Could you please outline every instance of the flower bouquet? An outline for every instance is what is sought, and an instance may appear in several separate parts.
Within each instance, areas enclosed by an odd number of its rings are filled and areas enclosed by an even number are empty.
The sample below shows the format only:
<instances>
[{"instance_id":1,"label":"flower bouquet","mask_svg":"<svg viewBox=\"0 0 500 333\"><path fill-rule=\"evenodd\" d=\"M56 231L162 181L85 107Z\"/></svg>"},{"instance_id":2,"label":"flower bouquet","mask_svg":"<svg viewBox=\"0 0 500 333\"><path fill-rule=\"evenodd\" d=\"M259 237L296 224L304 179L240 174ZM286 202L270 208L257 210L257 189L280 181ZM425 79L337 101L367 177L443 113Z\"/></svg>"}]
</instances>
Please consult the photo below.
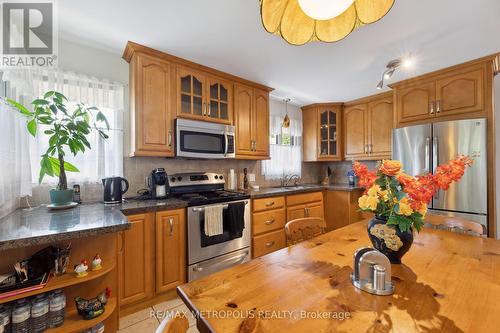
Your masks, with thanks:
<instances>
[{"instance_id":1,"label":"flower bouquet","mask_svg":"<svg viewBox=\"0 0 500 333\"><path fill-rule=\"evenodd\" d=\"M358 184L366 190L364 195L358 199L359 206L362 211L375 213L375 218L371 220L368 226L369 236L375 248L388 256L392 263L400 263L401 258L409 249L413 240L413 229L419 231L423 227L428 204L438 190L447 190L452 182L458 182L462 177L466 167L472 166L473 160L467 156L460 155L446 164L438 166L434 174L430 173L414 177L404 173L400 162L393 160L385 160L380 163L376 170L371 171L364 165L358 162L354 162L353 169L359 180Z\"/></svg>"}]
</instances>

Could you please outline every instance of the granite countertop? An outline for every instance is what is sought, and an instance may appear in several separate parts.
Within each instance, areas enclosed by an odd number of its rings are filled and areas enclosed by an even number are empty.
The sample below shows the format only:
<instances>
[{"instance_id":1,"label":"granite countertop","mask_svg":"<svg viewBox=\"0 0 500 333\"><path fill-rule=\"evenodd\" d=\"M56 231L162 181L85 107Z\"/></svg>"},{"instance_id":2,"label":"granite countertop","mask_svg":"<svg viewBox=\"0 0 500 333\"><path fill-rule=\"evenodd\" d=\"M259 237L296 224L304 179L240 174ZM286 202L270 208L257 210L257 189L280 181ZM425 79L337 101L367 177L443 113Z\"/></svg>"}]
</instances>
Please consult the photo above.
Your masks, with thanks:
<instances>
[{"instance_id":1,"label":"granite countertop","mask_svg":"<svg viewBox=\"0 0 500 333\"><path fill-rule=\"evenodd\" d=\"M51 211L45 206L41 206L31 209L19 209L0 219L0 250L18 248L43 244L49 244L63 240L74 238L87 237L125 230L130 227L126 215L172 209L187 207L186 202L175 199L166 200L150 200L146 201L128 200L118 205L105 205L101 203L84 203L72 209L56 211Z\"/></svg>"},{"instance_id":2,"label":"granite countertop","mask_svg":"<svg viewBox=\"0 0 500 333\"><path fill-rule=\"evenodd\" d=\"M249 194L253 198L262 198L275 196L280 195L287 195L304 193L320 191L326 190L337 191L359 191L364 189L360 187L352 187L347 184L333 184L329 185L309 184L303 184L303 185L287 187L261 187L258 191L252 190L246 190L245 193Z\"/></svg>"}]
</instances>

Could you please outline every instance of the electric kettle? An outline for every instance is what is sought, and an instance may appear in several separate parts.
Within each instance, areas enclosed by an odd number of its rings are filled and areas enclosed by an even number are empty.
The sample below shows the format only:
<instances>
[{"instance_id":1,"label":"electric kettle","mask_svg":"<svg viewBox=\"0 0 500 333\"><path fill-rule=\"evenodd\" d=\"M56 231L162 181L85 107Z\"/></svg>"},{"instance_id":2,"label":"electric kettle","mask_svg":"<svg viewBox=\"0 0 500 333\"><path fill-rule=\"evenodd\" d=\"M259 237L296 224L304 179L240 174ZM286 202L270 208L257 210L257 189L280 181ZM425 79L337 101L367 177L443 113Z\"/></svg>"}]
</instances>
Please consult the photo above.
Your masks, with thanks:
<instances>
[{"instance_id":1,"label":"electric kettle","mask_svg":"<svg viewBox=\"0 0 500 333\"><path fill-rule=\"evenodd\" d=\"M103 198L105 204L116 204L122 202L122 195L128 191L129 185L128 181L124 178L120 177L110 177L102 179L104 189Z\"/></svg>"}]
</instances>

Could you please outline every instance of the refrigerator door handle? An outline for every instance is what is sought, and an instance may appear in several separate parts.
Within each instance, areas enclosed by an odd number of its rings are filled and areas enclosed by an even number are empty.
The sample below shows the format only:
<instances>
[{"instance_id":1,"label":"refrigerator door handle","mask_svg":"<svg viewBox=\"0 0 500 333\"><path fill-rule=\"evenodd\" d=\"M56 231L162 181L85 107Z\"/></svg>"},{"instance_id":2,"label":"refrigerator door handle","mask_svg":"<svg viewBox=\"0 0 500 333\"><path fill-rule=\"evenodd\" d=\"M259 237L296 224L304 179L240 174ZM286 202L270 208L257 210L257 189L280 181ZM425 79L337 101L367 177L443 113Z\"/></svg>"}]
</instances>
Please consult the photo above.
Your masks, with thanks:
<instances>
[{"instance_id":1,"label":"refrigerator door handle","mask_svg":"<svg viewBox=\"0 0 500 333\"><path fill-rule=\"evenodd\" d=\"M431 172L430 167L430 144L431 138L429 137L426 138L425 149L425 164L424 169L425 167L425 172L429 173Z\"/></svg>"},{"instance_id":2,"label":"refrigerator door handle","mask_svg":"<svg viewBox=\"0 0 500 333\"><path fill-rule=\"evenodd\" d=\"M433 171L435 174L436 170L436 169L439 164L439 141L438 137L433 137ZM435 195L435 199L438 199L439 197L440 190L437 190Z\"/></svg>"}]
</instances>

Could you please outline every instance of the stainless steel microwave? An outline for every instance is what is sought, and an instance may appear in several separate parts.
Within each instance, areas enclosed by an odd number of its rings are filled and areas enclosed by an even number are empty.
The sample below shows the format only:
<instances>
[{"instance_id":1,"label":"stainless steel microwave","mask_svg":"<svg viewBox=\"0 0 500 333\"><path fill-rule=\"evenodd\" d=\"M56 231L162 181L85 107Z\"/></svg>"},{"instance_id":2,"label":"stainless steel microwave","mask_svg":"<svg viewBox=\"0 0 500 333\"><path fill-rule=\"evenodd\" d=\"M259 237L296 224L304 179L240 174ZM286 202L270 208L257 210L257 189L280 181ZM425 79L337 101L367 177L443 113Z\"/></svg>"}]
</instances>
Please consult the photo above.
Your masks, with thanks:
<instances>
[{"instance_id":1,"label":"stainless steel microwave","mask_svg":"<svg viewBox=\"0 0 500 333\"><path fill-rule=\"evenodd\" d=\"M183 157L207 159L212 158L212 159L235 158L235 127L233 126L208 122L183 119L176 119L176 156Z\"/></svg>"}]
</instances>

